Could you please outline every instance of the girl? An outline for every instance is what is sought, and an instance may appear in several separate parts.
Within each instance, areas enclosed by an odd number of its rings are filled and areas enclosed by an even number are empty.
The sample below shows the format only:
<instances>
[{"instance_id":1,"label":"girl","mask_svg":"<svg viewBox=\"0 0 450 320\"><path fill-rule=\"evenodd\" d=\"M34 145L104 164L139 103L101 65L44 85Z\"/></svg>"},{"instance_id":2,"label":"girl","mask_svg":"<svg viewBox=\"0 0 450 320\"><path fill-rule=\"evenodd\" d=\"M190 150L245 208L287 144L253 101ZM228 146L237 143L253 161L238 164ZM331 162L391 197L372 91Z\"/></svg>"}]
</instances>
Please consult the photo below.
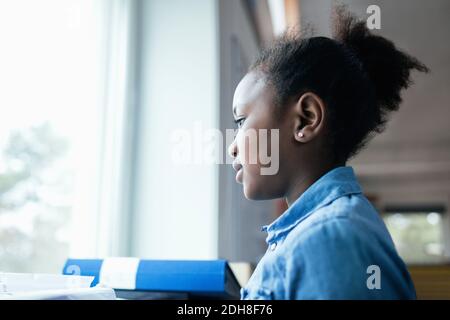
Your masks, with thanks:
<instances>
[{"instance_id":1,"label":"girl","mask_svg":"<svg viewBox=\"0 0 450 320\"><path fill-rule=\"evenodd\" d=\"M397 253L390 236L380 216L363 194L352 169L345 163L360 150L374 134L382 131L390 112L398 109L401 100L400 91L411 85L410 72L414 69L424 72L428 69L415 58L397 49L391 41L371 33L365 23L338 8L333 38L320 37L302 38L298 36L285 36L263 52L236 88L233 103L233 112L239 131L228 152L234 157L233 166L237 172L236 180L243 184L243 190L247 199L268 199L284 197L290 207L277 219L263 228L267 233L268 250L257 266L246 287L241 290L241 299L415 299L415 290L405 265ZM279 171L274 175L260 175L261 161L249 163L245 131L260 129L279 129Z\"/></svg>"}]
</instances>

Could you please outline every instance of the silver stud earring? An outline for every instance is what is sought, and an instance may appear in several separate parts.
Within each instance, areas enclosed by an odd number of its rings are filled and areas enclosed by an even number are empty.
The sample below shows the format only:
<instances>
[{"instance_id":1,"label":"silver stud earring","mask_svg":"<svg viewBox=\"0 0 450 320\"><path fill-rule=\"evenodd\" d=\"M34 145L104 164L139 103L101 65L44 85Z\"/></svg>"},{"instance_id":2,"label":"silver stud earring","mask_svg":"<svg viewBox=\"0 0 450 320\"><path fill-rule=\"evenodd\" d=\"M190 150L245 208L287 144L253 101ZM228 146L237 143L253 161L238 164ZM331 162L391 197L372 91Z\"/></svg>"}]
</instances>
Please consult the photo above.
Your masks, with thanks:
<instances>
[{"instance_id":1,"label":"silver stud earring","mask_svg":"<svg viewBox=\"0 0 450 320\"><path fill-rule=\"evenodd\" d=\"M303 132L299 131L298 134L299 137L301 138L305 137L304 136Z\"/></svg>"}]
</instances>

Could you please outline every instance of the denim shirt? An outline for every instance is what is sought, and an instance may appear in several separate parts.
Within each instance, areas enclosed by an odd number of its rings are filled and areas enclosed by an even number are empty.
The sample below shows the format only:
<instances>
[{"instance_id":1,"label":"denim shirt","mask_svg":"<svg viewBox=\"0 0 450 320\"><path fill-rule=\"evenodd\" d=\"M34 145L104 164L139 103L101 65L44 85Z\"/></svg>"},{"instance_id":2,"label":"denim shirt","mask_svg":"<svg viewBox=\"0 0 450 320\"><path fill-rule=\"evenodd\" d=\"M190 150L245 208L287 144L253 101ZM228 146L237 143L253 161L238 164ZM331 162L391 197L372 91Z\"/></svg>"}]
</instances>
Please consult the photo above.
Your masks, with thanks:
<instances>
[{"instance_id":1,"label":"denim shirt","mask_svg":"<svg viewBox=\"0 0 450 320\"><path fill-rule=\"evenodd\" d=\"M362 193L351 166L334 168L315 182L277 219L269 225L262 228L267 234L266 241L268 245L267 251L260 261L246 286L241 289L241 299L416 299L415 290L410 276L404 263L397 253L387 228L376 210Z\"/></svg>"}]
</instances>

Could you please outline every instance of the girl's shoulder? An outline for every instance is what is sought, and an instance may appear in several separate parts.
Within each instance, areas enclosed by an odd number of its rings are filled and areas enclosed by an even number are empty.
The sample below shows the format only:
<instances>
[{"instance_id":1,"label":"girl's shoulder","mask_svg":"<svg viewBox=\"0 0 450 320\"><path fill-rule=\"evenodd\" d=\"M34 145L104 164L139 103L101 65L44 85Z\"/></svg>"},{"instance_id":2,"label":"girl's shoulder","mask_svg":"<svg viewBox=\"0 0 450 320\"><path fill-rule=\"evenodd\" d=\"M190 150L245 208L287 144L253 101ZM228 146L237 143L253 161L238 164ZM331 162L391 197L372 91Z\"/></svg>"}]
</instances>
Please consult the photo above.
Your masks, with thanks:
<instances>
[{"instance_id":1,"label":"girl's shoulder","mask_svg":"<svg viewBox=\"0 0 450 320\"><path fill-rule=\"evenodd\" d=\"M338 198L330 203L325 205L310 213L293 228L285 238L285 242L290 243L289 247L294 248L299 245L304 245L307 241L320 242L330 242L329 241L346 243L355 242L361 243L374 241L376 239L384 241L385 239L391 245L391 239L385 225L378 212L362 194L353 194Z\"/></svg>"}]
</instances>

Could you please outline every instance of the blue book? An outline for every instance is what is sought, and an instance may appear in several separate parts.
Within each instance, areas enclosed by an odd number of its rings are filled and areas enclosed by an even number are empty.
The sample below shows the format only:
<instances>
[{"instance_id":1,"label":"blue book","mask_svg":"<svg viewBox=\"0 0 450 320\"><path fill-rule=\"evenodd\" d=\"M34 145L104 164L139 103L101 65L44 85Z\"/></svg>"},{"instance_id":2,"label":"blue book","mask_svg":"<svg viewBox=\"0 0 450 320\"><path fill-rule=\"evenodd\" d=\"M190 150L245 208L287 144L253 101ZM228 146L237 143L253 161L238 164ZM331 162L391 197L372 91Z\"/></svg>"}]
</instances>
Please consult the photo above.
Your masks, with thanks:
<instances>
[{"instance_id":1,"label":"blue book","mask_svg":"<svg viewBox=\"0 0 450 320\"><path fill-rule=\"evenodd\" d=\"M132 297L149 298L185 298L212 298L239 299L240 286L226 260L146 260L134 258L107 258L105 259L67 259L62 273L68 275L73 274L85 276L93 276L94 280L90 286L94 286L100 283L114 289L119 297L134 298Z\"/></svg>"}]
</instances>

